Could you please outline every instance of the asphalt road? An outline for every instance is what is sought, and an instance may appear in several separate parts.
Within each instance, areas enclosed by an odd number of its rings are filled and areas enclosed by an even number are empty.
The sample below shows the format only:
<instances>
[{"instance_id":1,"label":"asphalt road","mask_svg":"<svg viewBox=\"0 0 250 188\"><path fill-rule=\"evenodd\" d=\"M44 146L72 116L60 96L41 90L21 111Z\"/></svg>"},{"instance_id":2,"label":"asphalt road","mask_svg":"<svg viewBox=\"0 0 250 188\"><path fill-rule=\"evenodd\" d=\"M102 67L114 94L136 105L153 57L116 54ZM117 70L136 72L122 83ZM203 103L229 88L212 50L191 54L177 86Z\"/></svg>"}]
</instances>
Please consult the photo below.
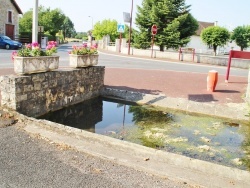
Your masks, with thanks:
<instances>
[{"instance_id":1,"label":"asphalt road","mask_svg":"<svg viewBox=\"0 0 250 188\"><path fill-rule=\"evenodd\" d=\"M10 127L0 128L0 146L1 150L0 155L0 188L40 188L44 187L49 188L128 188L140 187L147 188L170 188L175 187L177 188L192 187L183 181L176 181L165 178L152 175L132 168L116 164L114 160L103 159L89 155L89 154L77 151L65 145L59 145L45 139L43 139L38 135L30 135L23 131L19 122L18 124Z\"/></svg>"},{"instance_id":2,"label":"asphalt road","mask_svg":"<svg viewBox=\"0 0 250 188\"><path fill-rule=\"evenodd\" d=\"M158 70L165 70L185 72L206 73L210 70L215 69L221 75L226 74L226 67L193 63L176 62L164 60L148 59L142 58L138 58L131 56L130 57L111 54L104 53L100 52L99 59L99 64L97 65L105 66L108 68L128 68L135 69ZM59 46L57 55L61 56L60 57L60 67L69 67L69 58L68 53L72 48L73 45L81 45L81 43L70 43L68 44L64 44ZM13 64L11 58L11 54L13 50L8 50L0 49L0 68L13 68ZM231 68L230 73L231 76L239 76L248 77L248 69Z\"/></svg>"}]
</instances>

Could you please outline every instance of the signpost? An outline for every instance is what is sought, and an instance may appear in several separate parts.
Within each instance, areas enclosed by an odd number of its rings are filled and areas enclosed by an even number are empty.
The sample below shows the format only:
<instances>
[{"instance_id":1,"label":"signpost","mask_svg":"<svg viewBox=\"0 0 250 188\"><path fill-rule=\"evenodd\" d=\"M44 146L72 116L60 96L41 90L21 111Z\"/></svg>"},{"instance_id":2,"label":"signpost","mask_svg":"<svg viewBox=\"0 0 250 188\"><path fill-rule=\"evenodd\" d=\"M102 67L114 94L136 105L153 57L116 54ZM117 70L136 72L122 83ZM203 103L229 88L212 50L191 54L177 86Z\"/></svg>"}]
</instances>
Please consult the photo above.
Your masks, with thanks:
<instances>
[{"instance_id":1,"label":"signpost","mask_svg":"<svg viewBox=\"0 0 250 188\"><path fill-rule=\"evenodd\" d=\"M47 42L46 41L42 41L44 29L44 26L38 26L38 41L36 41L40 44L41 48L46 48Z\"/></svg>"},{"instance_id":2,"label":"signpost","mask_svg":"<svg viewBox=\"0 0 250 188\"><path fill-rule=\"evenodd\" d=\"M230 71L231 63L231 59L234 58L246 59L250 59L250 52L242 51L231 50L229 56L227 70L225 82L227 82L228 83Z\"/></svg>"},{"instance_id":3,"label":"signpost","mask_svg":"<svg viewBox=\"0 0 250 188\"><path fill-rule=\"evenodd\" d=\"M151 27L151 31L153 36L157 34L157 26L155 24Z\"/></svg>"},{"instance_id":4,"label":"signpost","mask_svg":"<svg viewBox=\"0 0 250 188\"><path fill-rule=\"evenodd\" d=\"M125 25L123 24L118 24L117 27L117 32L121 33L120 34L119 48L119 52L121 52L121 43L122 37L122 33L124 33L125 29Z\"/></svg>"},{"instance_id":5,"label":"signpost","mask_svg":"<svg viewBox=\"0 0 250 188\"><path fill-rule=\"evenodd\" d=\"M125 29L125 25L123 24L118 24L117 27L117 32L124 33Z\"/></svg>"},{"instance_id":6,"label":"signpost","mask_svg":"<svg viewBox=\"0 0 250 188\"><path fill-rule=\"evenodd\" d=\"M155 24L151 27L152 39L152 46L151 57L152 59L153 53L154 39L154 37L157 33L157 26Z\"/></svg>"}]
</instances>

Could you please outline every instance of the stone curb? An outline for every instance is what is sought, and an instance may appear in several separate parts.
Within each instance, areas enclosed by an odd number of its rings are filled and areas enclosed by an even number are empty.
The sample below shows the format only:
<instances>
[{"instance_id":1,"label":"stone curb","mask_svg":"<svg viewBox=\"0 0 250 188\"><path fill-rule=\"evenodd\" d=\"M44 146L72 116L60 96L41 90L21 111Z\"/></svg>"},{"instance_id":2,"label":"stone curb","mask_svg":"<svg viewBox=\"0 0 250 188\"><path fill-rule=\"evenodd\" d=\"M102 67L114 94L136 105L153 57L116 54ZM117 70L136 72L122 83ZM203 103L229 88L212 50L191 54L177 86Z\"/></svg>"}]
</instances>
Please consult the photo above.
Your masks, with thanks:
<instances>
[{"instance_id":1,"label":"stone curb","mask_svg":"<svg viewBox=\"0 0 250 188\"><path fill-rule=\"evenodd\" d=\"M56 143L68 145L80 151L84 152L106 159L114 161L120 164L135 168L136 170L140 170L157 175L169 178L169 179L185 181L192 185L196 185L208 187L250 187L250 172L234 168L224 166L183 156L154 149L104 136L88 132L75 128L73 128L45 120L39 120L14 112L12 113L18 118L20 123L27 132L34 134L38 134L42 137L47 138ZM220 115L219 109L224 107L221 105L209 104L199 103L182 99L175 99L167 97L164 95L154 95L144 94L137 92L107 88L104 88L102 92L102 96L109 96L123 100L162 107L166 108L170 108L217 116ZM246 106L242 104L237 105L227 104L227 107L231 107L231 110L235 112L229 115L223 111L222 117L231 118L237 117L240 120L248 120L243 118L239 114L245 110ZM238 108L237 113L234 111L236 107Z\"/></svg>"},{"instance_id":2,"label":"stone curb","mask_svg":"<svg viewBox=\"0 0 250 188\"><path fill-rule=\"evenodd\" d=\"M176 98L168 97L163 94L156 95L146 94L142 93L116 89L106 87L101 91L101 95L107 97L111 97L126 101L135 102L139 104L144 104L151 105L164 108L168 108L183 111L188 111L186 112L201 114L229 119L243 121L249 121L248 113L249 111L249 106L245 103L229 103L225 104L205 103L196 102L181 98Z\"/></svg>"},{"instance_id":3,"label":"stone curb","mask_svg":"<svg viewBox=\"0 0 250 188\"><path fill-rule=\"evenodd\" d=\"M38 134L42 137L44 137L56 143L68 145L80 151L84 152L103 158L114 161L120 164L132 167L137 170L141 170L175 180L179 180L187 182L192 185L210 187L250 187L250 172L234 168L224 166L179 155L150 148L124 141L119 140L105 136L92 133L44 120L39 120L21 115L18 117L25 122L24 130L33 134Z\"/></svg>"}]
</instances>

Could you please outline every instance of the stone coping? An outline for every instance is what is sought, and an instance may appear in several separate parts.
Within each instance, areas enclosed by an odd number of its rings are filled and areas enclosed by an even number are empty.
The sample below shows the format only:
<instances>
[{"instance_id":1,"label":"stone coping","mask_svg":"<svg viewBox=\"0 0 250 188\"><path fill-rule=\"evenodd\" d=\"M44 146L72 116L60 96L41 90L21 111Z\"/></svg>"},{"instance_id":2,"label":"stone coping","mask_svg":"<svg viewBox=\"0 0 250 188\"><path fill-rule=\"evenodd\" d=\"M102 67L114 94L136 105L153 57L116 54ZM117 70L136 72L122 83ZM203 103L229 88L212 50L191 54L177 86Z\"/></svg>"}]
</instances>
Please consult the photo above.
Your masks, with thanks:
<instances>
[{"instance_id":1,"label":"stone coping","mask_svg":"<svg viewBox=\"0 0 250 188\"><path fill-rule=\"evenodd\" d=\"M20 122L24 124L22 128L30 134L39 134L43 138L51 142L61 144L65 144L81 152L85 152L104 159L114 161L119 164L131 167L137 170L141 170L146 172L166 178L188 182L191 185L209 187L237 187L246 188L250 187L250 172L230 167L220 165L209 162L191 158L184 156L155 149L105 136L66 126L45 120L39 120L25 116L19 113L17 116Z\"/></svg>"},{"instance_id":2,"label":"stone coping","mask_svg":"<svg viewBox=\"0 0 250 188\"><path fill-rule=\"evenodd\" d=\"M163 108L168 108L182 111L186 111L192 113L201 114L223 118L247 122L250 120L248 115L249 111L249 107L247 103L226 103L222 104L218 103L204 103L192 101L182 98L177 98L169 97L163 94L155 95L150 94L146 94L138 92L123 90L115 89L106 87L101 91L101 95L107 97L116 98L120 100L123 100L131 102L135 102L139 104L143 104L150 105Z\"/></svg>"},{"instance_id":3,"label":"stone coping","mask_svg":"<svg viewBox=\"0 0 250 188\"><path fill-rule=\"evenodd\" d=\"M79 151L88 153L105 159L114 161L120 164L124 165L156 175L171 179L180 180L187 182L191 185L195 185L209 187L250 187L250 172L230 167L220 165L209 162L191 158L184 156L155 149L150 148L136 144L81 130L45 120L40 120L26 116L8 109L4 109L16 117L24 130L31 134L38 134L42 137L59 144L65 144ZM183 99L176 99L167 97L164 95L157 95L141 94L143 93L107 88L103 88L101 95L107 97L107 96L137 103L177 109L184 110L195 109L191 112L202 113L212 115L217 112L215 109L219 110L219 107L213 104L207 105L203 107L193 102L187 101ZM234 113L230 116L226 115L224 110L224 117L231 118ZM210 109L213 113L209 113L209 107ZM240 109L238 113L243 112ZM199 109L203 109L203 111L199 111ZM216 115L218 117L218 111Z\"/></svg>"}]
</instances>

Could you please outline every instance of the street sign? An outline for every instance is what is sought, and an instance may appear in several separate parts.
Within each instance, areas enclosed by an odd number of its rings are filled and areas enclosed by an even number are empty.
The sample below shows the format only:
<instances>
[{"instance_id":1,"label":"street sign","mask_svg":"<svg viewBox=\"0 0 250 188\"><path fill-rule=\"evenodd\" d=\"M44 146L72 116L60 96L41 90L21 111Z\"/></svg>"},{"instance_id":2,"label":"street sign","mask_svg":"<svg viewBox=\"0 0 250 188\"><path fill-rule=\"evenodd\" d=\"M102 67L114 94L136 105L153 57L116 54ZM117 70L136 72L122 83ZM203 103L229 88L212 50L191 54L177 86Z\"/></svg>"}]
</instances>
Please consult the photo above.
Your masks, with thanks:
<instances>
[{"instance_id":1,"label":"street sign","mask_svg":"<svg viewBox=\"0 0 250 188\"><path fill-rule=\"evenodd\" d=\"M123 24L118 24L117 27L117 32L124 33L125 29L125 25Z\"/></svg>"},{"instance_id":2,"label":"street sign","mask_svg":"<svg viewBox=\"0 0 250 188\"><path fill-rule=\"evenodd\" d=\"M131 19L130 14L131 13L123 12L123 16L124 22L126 22L130 23Z\"/></svg>"},{"instance_id":3,"label":"street sign","mask_svg":"<svg viewBox=\"0 0 250 188\"><path fill-rule=\"evenodd\" d=\"M157 26L154 24L151 28L152 35L156 35L157 33Z\"/></svg>"},{"instance_id":4,"label":"street sign","mask_svg":"<svg viewBox=\"0 0 250 188\"><path fill-rule=\"evenodd\" d=\"M38 32L44 32L44 26L38 26Z\"/></svg>"}]
</instances>

